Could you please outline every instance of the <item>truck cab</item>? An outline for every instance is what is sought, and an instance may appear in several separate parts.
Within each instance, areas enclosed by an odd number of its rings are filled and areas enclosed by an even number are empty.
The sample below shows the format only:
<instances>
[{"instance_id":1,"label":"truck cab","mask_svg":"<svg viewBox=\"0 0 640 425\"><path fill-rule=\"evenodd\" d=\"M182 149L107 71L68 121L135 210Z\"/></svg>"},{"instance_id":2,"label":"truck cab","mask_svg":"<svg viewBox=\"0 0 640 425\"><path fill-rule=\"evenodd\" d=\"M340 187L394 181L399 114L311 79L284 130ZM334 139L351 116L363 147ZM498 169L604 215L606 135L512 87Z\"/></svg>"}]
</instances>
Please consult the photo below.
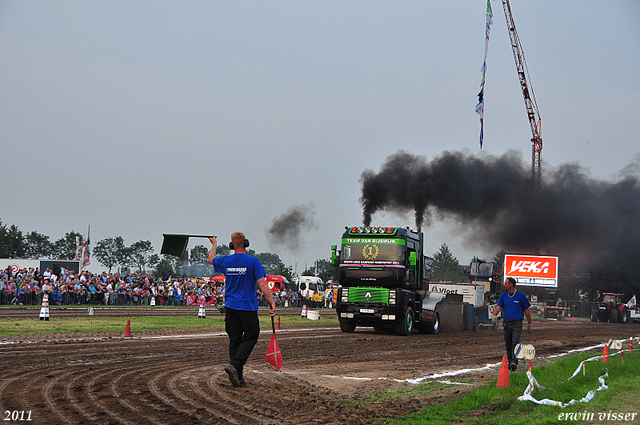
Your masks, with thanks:
<instances>
[{"instance_id":1,"label":"truck cab","mask_svg":"<svg viewBox=\"0 0 640 425\"><path fill-rule=\"evenodd\" d=\"M394 227L374 227L355 226L346 229L342 236L341 250L337 252L337 246L332 246L332 263L338 267L338 282L340 286L336 302L336 306L341 328L345 332L353 332L357 326L373 326L375 330L395 329L399 335L410 335L415 325L421 332L437 333L439 329L439 319L435 306L443 298L443 294L429 293L426 273L430 268L429 258L424 256L424 235L408 228Z\"/></svg>"}]
</instances>

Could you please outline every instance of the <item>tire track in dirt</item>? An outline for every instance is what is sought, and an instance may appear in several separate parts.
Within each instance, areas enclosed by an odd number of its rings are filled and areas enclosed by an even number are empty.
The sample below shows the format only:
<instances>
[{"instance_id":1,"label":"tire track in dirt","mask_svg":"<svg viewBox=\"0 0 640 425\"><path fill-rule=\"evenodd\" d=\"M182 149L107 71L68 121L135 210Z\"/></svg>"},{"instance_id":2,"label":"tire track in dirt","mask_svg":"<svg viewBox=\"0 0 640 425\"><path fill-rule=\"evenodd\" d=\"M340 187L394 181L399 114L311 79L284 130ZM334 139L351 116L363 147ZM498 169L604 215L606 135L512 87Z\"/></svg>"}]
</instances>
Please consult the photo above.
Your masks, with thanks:
<instances>
[{"instance_id":1,"label":"tire track in dirt","mask_svg":"<svg viewBox=\"0 0 640 425\"><path fill-rule=\"evenodd\" d=\"M146 385L146 381L155 371L149 368L146 363L137 363L132 366L125 366L111 369L106 373L101 374L101 378L108 375L116 375L116 377L110 380L105 380L104 386L109 389L111 395L110 399L116 400L127 409L126 412L130 412L135 424L139 422L139 418L144 417L145 420L155 424L164 424L167 420L160 419L146 411L143 411L134 405L142 400L130 400L131 394L139 395L139 390L135 393L130 391L125 395L126 391L134 382L141 381L145 381L140 385ZM154 368L163 369L174 363L165 359L165 361L154 363ZM119 386L122 380L125 386L125 391L119 392ZM163 410L163 408L153 404L154 410ZM105 411L106 407L102 404L101 406Z\"/></svg>"},{"instance_id":2,"label":"tire track in dirt","mask_svg":"<svg viewBox=\"0 0 640 425\"><path fill-rule=\"evenodd\" d=\"M219 410L217 411L213 409L206 403L197 403L192 393L191 397L186 396L184 392L178 388L178 381L188 381L187 385L183 384L182 386L184 390L192 390L196 395L201 396L201 394L195 388L193 384L198 379L198 375L194 374L194 370L186 373L177 373L167 381L167 385L170 392L184 402L194 407L196 411L203 409L215 418L223 420L233 424L239 424L246 423L243 421L238 422L230 415L220 413L221 405L217 403L212 404Z\"/></svg>"},{"instance_id":3,"label":"tire track in dirt","mask_svg":"<svg viewBox=\"0 0 640 425\"><path fill-rule=\"evenodd\" d=\"M138 409L138 413L137 417L143 416L148 418L150 422L163 424L167 422L167 417L173 416L180 417L180 415L175 415L175 411L181 412L181 408L162 393L168 389L164 386L159 386L155 383L162 377L158 374L158 370L164 370L168 368L174 369L176 366L175 362L170 360L166 360L160 363L154 362L153 367L145 365L131 372L133 378L123 382L123 390L133 387L136 390L128 392L137 396L139 400L132 400L129 404L139 403L147 409ZM149 408L163 416L159 418L149 414ZM180 367L189 367L188 364L181 364Z\"/></svg>"},{"instance_id":4,"label":"tire track in dirt","mask_svg":"<svg viewBox=\"0 0 640 425\"><path fill-rule=\"evenodd\" d=\"M49 409L65 423L71 425L75 423L60 411L57 407L53 397L51 393L56 384L62 379L67 377L71 375L75 371L70 371L62 374L57 377L52 379L45 385L44 390L44 396L45 402ZM54 372L57 373L58 371Z\"/></svg>"},{"instance_id":5,"label":"tire track in dirt","mask_svg":"<svg viewBox=\"0 0 640 425\"><path fill-rule=\"evenodd\" d=\"M163 394L159 387L158 382L164 379L165 377L173 372L173 370L169 370L156 375L156 377L149 381L148 386L150 390L158 399L162 401L170 408L178 412L189 416L190 417L197 418L200 422L204 422L204 418L200 415L194 412L184 409L176 402L169 397ZM165 381L165 385L162 386L163 389L169 386Z\"/></svg>"},{"instance_id":6,"label":"tire track in dirt","mask_svg":"<svg viewBox=\"0 0 640 425\"><path fill-rule=\"evenodd\" d=\"M124 397L118 390L119 383L122 379L127 378L131 375L141 371L140 366L136 367L130 367L131 370L125 373L121 374L115 379L110 383L110 389L115 399L126 408L132 412L136 417L145 416L147 420L157 425L162 425L163 422L152 416L151 416L146 412L142 412L136 407L127 400Z\"/></svg>"},{"instance_id":7,"label":"tire track in dirt","mask_svg":"<svg viewBox=\"0 0 640 425\"><path fill-rule=\"evenodd\" d=\"M21 377L15 377L13 378L3 379L3 381L0 385L0 412L4 412L7 410L14 410L9 408L9 407L4 405L3 401L5 400L4 392L7 387L16 380L21 379Z\"/></svg>"},{"instance_id":8,"label":"tire track in dirt","mask_svg":"<svg viewBox=\"0 0 640 425\"><path fill-rule=\"evenodd\" d=\"M214 415L227 422L231 424L243 424L243 421L236 421L234 417L228 414L221 413L220 410L229 410L229 407L221 403L221 400L216 399L209 394L203 391L200 387L200 379L195 375L191 377L190 384L195 392L203 399L208 402L212 405L218 407L218 411L213 412Z\"/></svg>"},{"instance_id":9,"label":"tire track in dirt","mask_svg":"<svg viewBox=\"0 0 640 425\"><path fill-rule=\"evenodd\" d=\"M219 373L210 377L207 381L208 387L229 406L234 406L233 410L237 413L247 418L250 418L254 423L263 424L279 424L282 422L277 422L267 418L262 415L256 415L252 412L260 411L256 407L256 399L251 392L250 402L244 402L240 400L239 394L249 392L248 388L237 388L229 387L233 396L229 395L227 391L220 386L216 381L227 380L227 375L223 372L219 372ZM239 407L241 410L234 410ZM265 405L260 407L262 407L266 409Z\"/></svg>"},{"instance_id":10,"label":"tire track in dirt","mask_svg":"<svg viewBox=\"0 0 640 425\"><path fill-rule=\"evenodd\" d=\"M85 385L84 389L84 393L100 410L119 422L137 424L139 416L144 416L145 419L155 424L165 423L159 419L152 416L145 412L143 413L130 402L124 398L122 394L118 391L118 384L125 376L145 376L152 373L145 364L136 364L132 366L117 364L112 364L110 368L105 372L98 374ZM122 411L118 414L114 412L113 406L106 406L94 392L94 388L98 383L102 384L104 388L108 388L110 395L103 395L104 399L110 402L114 401L118 402L128 409L127 411ZM170 364L170 360L155 364L158 368L163 368ZM133 422L123 416L128 411L132 413L133 418ZM115 378L104 379L102 378L115 376ZM132 382L127 382L128 386Z\"/></svg>"},{"instance_id":11,"label":"tire track in dirt","mask_svg":"<svg viewBox=\"0 0 640 425\"><path fill-rule=\"evenodd\" d=\"M225 372L220 372L212 376L207 381L207 386L228 406L233 406L234 411L245 418L250 418L255 423L261 424L264 423L273 423L271 422L263 422L262 416L257 416L250 413L250 410L254 410L254 407L240 401L235 397L230 396L215 382L228 378ZM241 408L243 410L237 410L237 408ZM235 394L237 389L234 389Z\"/></svg>"},{"instance_id":12,"label":"tire track in dirt","mask_svg":"<svg viewBox=\"0 0 640 425\"><path fill-rule=\"evenodd\" d=\"M32 411L32 420L37 421L42 419L38 416L42 413L36 409L37 404L36 397L37 397L44 392L42 385L44 378L52 376L43 376L45 373L44 368L38 367L20 374L22 376L14 379L22 381L21 383L16 383L11 388L20 387L19 395L17 402L20 407L12 410L27 411ZM7 391L7 397L13 393L12 391ZM45 401L43 397L42 405L45 405ZM3 413L6 409L1 409Z\"/></svg>"},{"instance_id":13,"label":"tire track in dirt","mask_svg":"<svg viewBox=\"0 0 640 425\"><path fill-rule=\"evenodd\" d=\"M130 422L114 412L113 410L106 407L98 398L94 393L93 388L97 380L101 378L106 375L114 373L111 369L110 371L98 374L94 378L89 381L85 387L85 392L88 397L97 407L108 415L112 418L121 423L129 424L134 425L134 422Z\"/></svg>"},{"instance_id":14,"label":"tire track in dirt","mask_svg":"<svg viewBox=\"0 0 640 425\"><path fill-rule=\"evenodd\" d=\"M99 418L92 412L88 412L81 406L80 406L79 402L72 393L72 389L78 380L85 377L91 373L91 371L87 371L89 372L76 373L76 375L64 385L66 398L71 402L71 407L75 408L83 417L91 421L95 421Z\"/></svg>"},{"instance_id":15,"label":"tire track in dirt","mask_svg":"<svg viewBox=\"0 0 640 425\"><path fill-rule=\"evenodd\" d=\"M202 375L211 373L218 367L208 366L198 369L191 369L188 385L190 385L183 390L193 392L203 401L199 405L194 402L196 398L192 396L186 398L199 408L203 408L217 417L231 423L238 423L243 424L250 420L261 424L286 422L286 418L279 415L272 405L268 403L256 406L260 398L251 387L247 388L235 388L225 385L220 385L218 381L227 381L227 374L220 372L216 372L206 381L209 391L202 389ZM239 401L244 398L249 399L247 403ZM274 421L273 417L280 417L280 421ZM214 410L209 406L216 406ZM174 376L173 381L177 382Z\"/></svg>"},{"instance_id":16,"label":"tire track in dirt","mask_svg":"<svg viewBox=\"0 0 640 425\"><path fill-rule=\"evenodd\" d=\"M197 365L182 364L179 368L175 367L156 376L149 383L149 387L154 395L165 403L169 407L189 416L195 418L204 423L219 423L223 421L232 424L258 423L262 424L269 423L264 417L253 414L249 410L256 411L255 407L244 404L231 397L219 394L217 399L201 389L198 383L203 374L213 371L213 366L193 368ZM213 379L221 379L224 375L219 373L213 376ZM243 410L238 410L237 406L242 406ZM190 408L184 408L187 404Z\"/></svg>"}]
</instances>

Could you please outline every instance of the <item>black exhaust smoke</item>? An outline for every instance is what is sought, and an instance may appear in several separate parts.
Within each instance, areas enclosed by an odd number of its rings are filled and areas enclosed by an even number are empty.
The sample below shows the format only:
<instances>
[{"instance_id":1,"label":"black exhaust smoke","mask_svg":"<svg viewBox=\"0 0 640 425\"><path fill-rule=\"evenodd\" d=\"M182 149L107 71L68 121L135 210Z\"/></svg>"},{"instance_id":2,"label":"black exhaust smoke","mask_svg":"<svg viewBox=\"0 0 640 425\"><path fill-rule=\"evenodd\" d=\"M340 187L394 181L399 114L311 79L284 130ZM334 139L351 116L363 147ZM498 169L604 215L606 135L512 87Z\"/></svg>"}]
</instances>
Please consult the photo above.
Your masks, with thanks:
<instances>
[{"instance_id":1,"label":"black exhaust smoke","mask_svg":"<svg viewBox=\"0 0 640 425\"><path fill-rule=\"evenodd\" d=\"M566 266L578 260L593 262L605 259L628 264L640 260L640 188L637 165L626 167L618 181L611 182L592 179L584 169L575 164L565 164L552 171L546 167L540 189L535 195L532 191L530 164L526 164L518 153L510 152L498 157L489 155L477 156L460 152L444 152L431 160L400 150L386 159L378 173L367 169L361 174L363 216L365 225L370 225L374 213L384 211L402 214L413 212L417 229L430 225L435 218L452 218L460 223L460 233L468 237L470 244L520 253L530 253L532 247L538 247L543 254L562 255L562 263Z\"/></svg>"},{"instance_id":2,"label":"black exhaust smoke","mask_svg":"<svg viewBox=\"0 0 640 425\"><path fill-rule=\"evenodd\" d=\"M291 207L284 213L274 218L266 234L272 244L285 246L289 251L294 252L299 248L302 241L302 233L306 230L318 228L315 222L315 212L312 204L306 205L295 205Z\"/></svg>"}]
</instances>

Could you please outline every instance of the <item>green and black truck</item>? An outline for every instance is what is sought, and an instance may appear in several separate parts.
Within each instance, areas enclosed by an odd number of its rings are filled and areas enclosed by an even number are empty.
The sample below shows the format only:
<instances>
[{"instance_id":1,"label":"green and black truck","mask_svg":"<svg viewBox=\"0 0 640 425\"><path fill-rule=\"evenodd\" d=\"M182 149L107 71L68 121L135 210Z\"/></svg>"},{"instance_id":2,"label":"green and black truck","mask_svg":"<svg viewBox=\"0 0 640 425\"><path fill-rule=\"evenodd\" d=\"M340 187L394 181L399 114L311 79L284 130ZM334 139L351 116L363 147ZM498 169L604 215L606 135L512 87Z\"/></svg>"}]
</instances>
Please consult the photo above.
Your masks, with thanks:
<instances>
[{"instance_id":1,"label":"green and black truck","mask_svg":"<svg viewBox=\"0 0 640 425\"><path fill-rule=\"evenodd\" d=\"M424 234L407 228L395 227L383 227L358 226L347 228L342 236L341 250L333 245L331 260L338 270L338 281L339 287L336 306L342 332L353 332L357 326L373 327L378 331L394 329L400 335L410 335L413 329L417 329L422 333L439 333L440 327L439 307L444 303L444 293L429 291L426 274L430 269L433 260L424 255Z\"/></svg>"}]
</instances>

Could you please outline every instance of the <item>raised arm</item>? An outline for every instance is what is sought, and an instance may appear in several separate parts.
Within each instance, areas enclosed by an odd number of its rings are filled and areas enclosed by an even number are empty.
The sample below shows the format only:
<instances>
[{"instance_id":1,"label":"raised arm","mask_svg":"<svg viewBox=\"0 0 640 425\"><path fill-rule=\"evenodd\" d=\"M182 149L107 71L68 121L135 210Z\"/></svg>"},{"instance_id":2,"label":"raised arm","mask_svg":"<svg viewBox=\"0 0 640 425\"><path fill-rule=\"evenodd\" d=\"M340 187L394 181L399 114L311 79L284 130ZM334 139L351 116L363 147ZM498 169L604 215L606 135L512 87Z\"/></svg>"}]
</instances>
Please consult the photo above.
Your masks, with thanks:
<instances>
[{"instance_id":1,"label":"raised arm","mask_svg":"<svg viewBox=\"0 0 640 425\"><path fill-rule=\"evenodd\" d=\"M214 236L209 238L210 242L212 243L212 247L209 253L208 261L211 265L213 258L215 258L216 252L217 242L217 238L214 234Z\"/></svg>"}]
</instances>

